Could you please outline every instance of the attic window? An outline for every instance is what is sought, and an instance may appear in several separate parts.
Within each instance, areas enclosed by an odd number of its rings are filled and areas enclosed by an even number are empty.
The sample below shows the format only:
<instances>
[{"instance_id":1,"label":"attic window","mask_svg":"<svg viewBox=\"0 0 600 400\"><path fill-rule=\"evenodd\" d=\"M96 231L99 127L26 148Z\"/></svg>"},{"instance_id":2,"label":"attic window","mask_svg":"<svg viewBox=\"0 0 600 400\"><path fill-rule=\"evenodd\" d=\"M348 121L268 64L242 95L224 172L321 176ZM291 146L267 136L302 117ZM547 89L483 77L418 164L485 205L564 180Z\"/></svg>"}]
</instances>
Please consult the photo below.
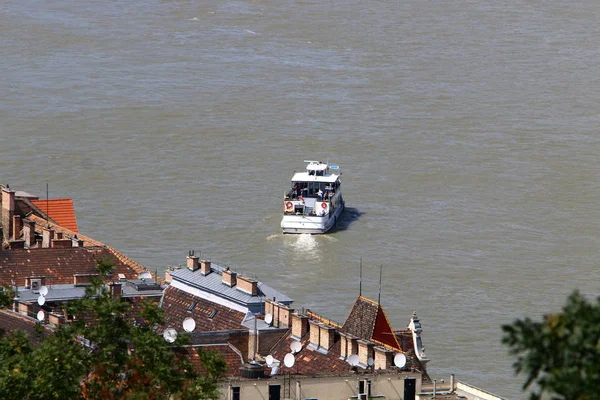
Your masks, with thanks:
<instances>
[{"instance_id":1,"label":"attic window","mask_svg":"<svg viewBox=\"0 0 600 400\"><path fill-rule=\"evenodd\" d=\"M192 302L190 306L188 307L188 311L190 311L194 310L194 309L197 304L197 302Z\"/></svg>"},{"instance_id":2,"label":"attic window","mask_svg":"<svg viewBox=\"0 0 600 400\"><path fill-rule=\"evenodd\" d=\"M217 311L217 309L213 309L209 316L209 319L211 319L216 315Z\"/></svg>"}]
</instances>

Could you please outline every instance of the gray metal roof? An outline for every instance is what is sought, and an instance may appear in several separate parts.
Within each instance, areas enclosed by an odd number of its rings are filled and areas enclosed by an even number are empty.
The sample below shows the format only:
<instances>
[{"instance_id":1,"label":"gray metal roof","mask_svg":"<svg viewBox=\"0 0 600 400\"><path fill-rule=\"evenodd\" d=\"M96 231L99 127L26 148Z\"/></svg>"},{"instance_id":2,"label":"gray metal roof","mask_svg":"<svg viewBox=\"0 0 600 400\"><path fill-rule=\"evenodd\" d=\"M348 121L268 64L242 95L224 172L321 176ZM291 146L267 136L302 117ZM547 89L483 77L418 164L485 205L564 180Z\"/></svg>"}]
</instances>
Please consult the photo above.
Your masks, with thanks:
<instances>
[{"instance_id":1,"label":"gray metal roof","mask_svg":"<svg viewBox=\"0 0 600 400\"><path fill-rule=\"evenodd\" d=\"M81 298L84 296L86 286L76 286L72 284L60 284L56 285L47 285L48 292L45 297L46 302L71 300ZM121 297L128 297L153 296L161 296L164 289L158 286L158 289L144 290L137 290L136 283L140 280L135 280L129 283L125 281L120 282L122 290ZM40 294L38 289L34 291L29 288L19 286L18 291L19 300L23 302L36 302ZM146 283L156 283L153 281L146 280Z\"/></svg>"},{"instance_id":2,"label":"gray metal roof","mask_svg":"<svg viewBox=\"0 0 600 400\"><path fill-rule=\"evenodd\" d=\"M267 285L262 282L258 281L257 288L258 295L252 295L237 288L237 286L231 287L222 282L222 272L224 268L212 263L211 267L212 273L203 276L200 270L192 271L187 268L182 268L169 272L173 279L228 300L247 306L263 303L266 298L271 299L275 298L277 301L287 305L293 302L291 298Z\"/></svg>"}]
</instances>

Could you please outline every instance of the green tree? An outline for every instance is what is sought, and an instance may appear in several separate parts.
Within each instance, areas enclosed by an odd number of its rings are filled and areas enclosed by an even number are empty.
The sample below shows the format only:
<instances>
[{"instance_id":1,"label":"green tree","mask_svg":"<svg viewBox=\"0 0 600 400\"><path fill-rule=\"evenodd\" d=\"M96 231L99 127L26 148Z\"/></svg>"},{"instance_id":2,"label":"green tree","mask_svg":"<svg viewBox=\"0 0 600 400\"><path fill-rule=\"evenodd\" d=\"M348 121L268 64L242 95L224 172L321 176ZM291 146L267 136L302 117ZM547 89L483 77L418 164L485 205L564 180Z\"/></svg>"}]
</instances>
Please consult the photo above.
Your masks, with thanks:
<instances>
[{"instance_id":1,"label":"green tree","mask_svg":"<svg viewBox=\"0 0 600 400\"><path fill-rule=\"evenodd\" d=\"M561 312L544 316L542 321L537 322L528 318L516 320L511 324L502 326L504 334L502 341L517 358L513 366L517 374L523 373L527 376L522 390L536 386L534 391L530 396L531 400L549 396L553 399L586 400L598 399L600 391L600 297L597 298L595 304L588 301L576 290L569 297Z\"/></svg>"},{"instance_id":2,"label":"green tree","mask_svg":"<svg viewBox=\"0 0 600 400\"><path fill-rule=\"evenodd\" d=\"M98 274L87 288L84 298L69 303L65 309L74 321L60 327L55 333L44 339L38 347L32 347L23 333L14 333L0 337L0 399L163 399L218 398L217 383L227 368L221 356L202 352L200 356L207 374L198 374L189 359L174 351L174 347L185 345L188 339L183 334L172 344L165 342L161 335L157 334L156 329L164 320L163 312L153 302L141 302L141 309L134 322L130 303L119 297L113 297L102 278L113 271L110 261L100 261L97 268Z\"/></svg>"}]
</instances>

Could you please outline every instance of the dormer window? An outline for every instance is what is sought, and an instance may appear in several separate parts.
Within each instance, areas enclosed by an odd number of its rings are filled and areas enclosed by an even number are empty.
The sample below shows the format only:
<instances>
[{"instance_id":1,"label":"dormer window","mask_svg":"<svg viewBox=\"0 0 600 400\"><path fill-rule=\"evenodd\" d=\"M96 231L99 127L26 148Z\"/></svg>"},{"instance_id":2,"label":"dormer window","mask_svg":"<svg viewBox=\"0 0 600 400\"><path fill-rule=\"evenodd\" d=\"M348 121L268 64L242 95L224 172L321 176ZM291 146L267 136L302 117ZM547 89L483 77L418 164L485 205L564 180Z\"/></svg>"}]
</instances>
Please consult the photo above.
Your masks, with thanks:
<instances>
[{"instance_id":1,"label":"dormer window","mask_svg":"<svg viewBox=\"0 0 600 400\"><path fill-rule=\"evenodd\" d=\"M188 308L188 311L193 311L197 304L197 302L192 302Z\"/></svg>"}]
</instances>

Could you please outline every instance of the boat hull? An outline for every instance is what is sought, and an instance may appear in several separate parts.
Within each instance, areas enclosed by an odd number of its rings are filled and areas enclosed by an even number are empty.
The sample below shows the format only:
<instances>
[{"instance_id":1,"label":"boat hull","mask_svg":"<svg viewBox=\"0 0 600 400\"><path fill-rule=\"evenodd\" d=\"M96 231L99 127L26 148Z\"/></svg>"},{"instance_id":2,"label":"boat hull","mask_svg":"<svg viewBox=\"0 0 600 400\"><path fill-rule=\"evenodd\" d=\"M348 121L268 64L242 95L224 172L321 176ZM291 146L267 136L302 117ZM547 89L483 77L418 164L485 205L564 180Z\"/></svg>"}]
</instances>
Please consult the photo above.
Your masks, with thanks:
<instances>
[{"instance_id":1,"label":"boat hull","mask_svg":"<svg viewBox=\"0 0 600 400\"><path fill-rule=\"evenodd\" d=\"M344 210L345 206L342 204L336 208L335 212L330 216L321 216L323 217L316 216L294 215L284 215L281 222L281 227L284 234L322 234L326 233L334 227L338 219Z\"/></svg>"}]
</instances>

